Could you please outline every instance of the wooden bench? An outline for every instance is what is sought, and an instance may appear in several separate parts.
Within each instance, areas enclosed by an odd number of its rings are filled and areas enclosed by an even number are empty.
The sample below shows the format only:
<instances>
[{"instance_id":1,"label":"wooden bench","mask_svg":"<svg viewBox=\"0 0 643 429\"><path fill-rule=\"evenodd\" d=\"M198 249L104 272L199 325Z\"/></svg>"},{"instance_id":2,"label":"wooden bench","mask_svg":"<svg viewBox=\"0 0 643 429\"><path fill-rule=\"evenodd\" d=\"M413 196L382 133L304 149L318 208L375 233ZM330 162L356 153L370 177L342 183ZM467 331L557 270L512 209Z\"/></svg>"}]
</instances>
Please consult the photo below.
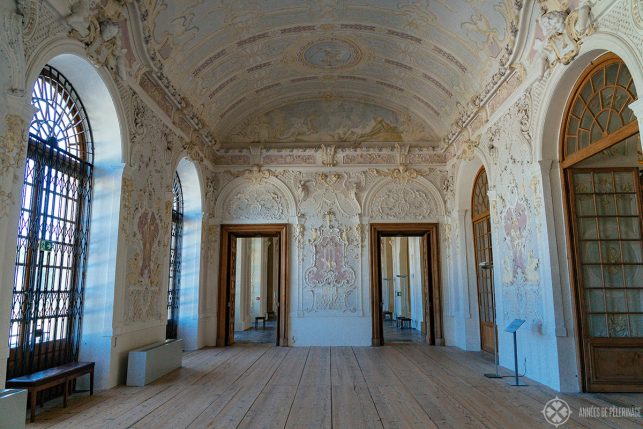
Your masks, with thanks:
<instances>
[{"instance_id":1,"label":"wooden bench","mask_svg":"<svg viewBox=\"0 0 643 429\"><path fill-rule=\"evenodd\" d=\"M89 373L90 377L90 395L93 395L94 375L94 362L73 362L66 364L51 368L27 375L14 378L7 381L5 385L9 388L27 389L30 397L30 421L34 423L37 400L37 395L40 391L45 390L58 385L64 384L63 408L67 406L67 400L71 387L71 382L80 376Z\"/></svg>"}]
</instances>

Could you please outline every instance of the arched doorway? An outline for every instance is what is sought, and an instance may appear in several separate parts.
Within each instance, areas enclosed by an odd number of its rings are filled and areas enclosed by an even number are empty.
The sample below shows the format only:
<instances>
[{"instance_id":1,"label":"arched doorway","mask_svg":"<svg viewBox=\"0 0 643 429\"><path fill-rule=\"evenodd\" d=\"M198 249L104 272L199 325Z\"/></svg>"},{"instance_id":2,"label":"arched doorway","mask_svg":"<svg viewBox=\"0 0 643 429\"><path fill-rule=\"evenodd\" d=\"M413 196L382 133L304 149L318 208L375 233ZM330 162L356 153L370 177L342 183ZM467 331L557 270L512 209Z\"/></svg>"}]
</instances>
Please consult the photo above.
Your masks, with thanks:
<instances>
[{"instance_id":1,"label":"arched doorway","mask_svg":"<svg viewBox=\"0 0 643 429\"><path fill-rule=\"evenodd\" d=\"M476 266L476 279L477 283L481 349L490 353L494 353L496 345L496 330L494 314L495 310L493 276L493 258L489 200L488 195L488 178L483 166L477 174L474 184L471 198L474 250Z\"/></svg>"},{"instance_id":2,"label":"arched doorway","mask_svg":"<svg viewBox=\"0 0 643 429\"><path fill-rule=\"evenodd\" d=\"M643 183L639 128L635 116L628 107L637 97L632 77L624 62L615 55L607 54L596 60L579 78L567 105L562 125L561 144L561 165L564 183L572 284L574 288L583 388L588 391L643 391L643 242L641 230L643 224L641 187Z\"/></svg>"}]
</instances>

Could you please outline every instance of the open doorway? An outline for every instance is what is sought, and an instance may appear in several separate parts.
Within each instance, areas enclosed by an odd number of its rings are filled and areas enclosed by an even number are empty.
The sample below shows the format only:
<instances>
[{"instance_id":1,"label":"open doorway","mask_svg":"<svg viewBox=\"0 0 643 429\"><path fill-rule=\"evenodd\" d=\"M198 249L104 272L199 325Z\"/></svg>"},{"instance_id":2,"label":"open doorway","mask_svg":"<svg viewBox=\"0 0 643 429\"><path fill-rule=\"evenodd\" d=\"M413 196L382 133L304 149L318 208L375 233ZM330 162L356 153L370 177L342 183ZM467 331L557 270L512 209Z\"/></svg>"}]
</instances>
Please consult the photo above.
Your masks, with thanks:
<instances>
[{"instance_id":1,"label":"open doorway","mask_svg":"<svg viewBox=\"0 0 643 429\"><path fill-rule=\"evenodd\" d=\"M422 251L422 236L395 236L380 238L382 295L383 337L387 343L396 342L426 342L427 326L425 322L425 299L426 279L424 274L427 261L423 256L427 253Z\"/></svg>"},{"instance_id":2,"label":"open doorway","mask_svg":"<svg viewBox=\"0 0 643 429\"><path fill-rule=\"evenodd\" d=\"M234 343L277 343L276 322L276 316L278 307L279 283L278 267L279 261L279 237L236 237L236 269L234 301Z\"/></svg>"},{"instance_id":3,"label":"open doorway","mask_svg":"<svg viewBox=\"0 0 643 429\"><path fill-rule=\"evenodd\" d=\"M236 343L270 343L282 346L287 346L286 330L287 316L286 300L287 286L287 225L223 225L222 230L218 331L217 346L226 346Z\"/></svg>"},{"instance_id":4,"label":"open doorway","mask_svg":"<svg viewBox=\"0 0 643 429\"><path fill-rule=\"evenodd\" d=\"M373 326L372 345L400 342L417 342L443 345L440 303L437 224L372 224L371 229L371 271Z\"/></svg>"}]
</instances>

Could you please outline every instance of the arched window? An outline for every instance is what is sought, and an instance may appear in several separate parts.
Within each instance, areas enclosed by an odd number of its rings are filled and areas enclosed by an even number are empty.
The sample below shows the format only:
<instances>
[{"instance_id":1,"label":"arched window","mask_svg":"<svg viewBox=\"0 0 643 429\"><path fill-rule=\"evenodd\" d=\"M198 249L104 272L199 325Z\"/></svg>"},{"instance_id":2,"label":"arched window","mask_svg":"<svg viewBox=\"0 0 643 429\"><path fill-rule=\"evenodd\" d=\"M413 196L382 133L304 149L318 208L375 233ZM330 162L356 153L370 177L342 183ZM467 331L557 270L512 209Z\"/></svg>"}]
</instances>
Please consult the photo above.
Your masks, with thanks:
<instances>
[{"instance_id":1,"label":"arched window","mask_svg":"<svg viewBox=\"0 0 643 429\"><path fill-rule=\"evenodd\" d=\"M492 270L481 268L480 263L485 262L492 266L493 262L490 214L488 192L488 181L485 169L481 168L476 177L474 184L472 196L472 213L474 248L477 279L481 345L483 350L493 353L495 346L494 301L493 279Z\"/></svg>"},{"instance_id":2,"label":"arched window","mask_svg":"<svg viewBox=\"0 0 643 429\"><path fill-rule=\"evenodd\" d=\"M181 264L181 256L183 225L183 212L184 208L183 193L180 179L177 173L175 175L173 185L173 195L172 218L170 252L170 259L168 289L166 339L173 339L177 338L178 331L179 311L180 278Z\"/></svg>"},{"instance_id":3,"label":"arched window","mask_svg":"<svg viewBox=\"0 0 643 429\"><path fill-rule=\"evenodd\" d=\"M42 71L33 88L32 103L36 109L30 128L19 221L9 339L10 354L7 373L8 379L77 360L81 330L92 186L93 141L89 121L82 103L70 82L57 70L47 65Z\"/></svg>"},{"instance_id":4,"label":"arched window","mask_svg":"<svg viewBox=\"0 0 643 429\"><path fill-rule=\"evenodd\" d=\"M570 233L569 241L572 255L572 281L576 294L577 311L583 369L584 389L592 391L643 391L643 375L640 358L643 353L643 242L641 230L643 222L641 186L643 165L640 158L640 138L637 121L628 105L637 99L632 77L623 61L614 55L609 54L598 59L580 78L568 104L563 124L561 155L567 198L567 216Z\"/></svg>"}]
</instances>

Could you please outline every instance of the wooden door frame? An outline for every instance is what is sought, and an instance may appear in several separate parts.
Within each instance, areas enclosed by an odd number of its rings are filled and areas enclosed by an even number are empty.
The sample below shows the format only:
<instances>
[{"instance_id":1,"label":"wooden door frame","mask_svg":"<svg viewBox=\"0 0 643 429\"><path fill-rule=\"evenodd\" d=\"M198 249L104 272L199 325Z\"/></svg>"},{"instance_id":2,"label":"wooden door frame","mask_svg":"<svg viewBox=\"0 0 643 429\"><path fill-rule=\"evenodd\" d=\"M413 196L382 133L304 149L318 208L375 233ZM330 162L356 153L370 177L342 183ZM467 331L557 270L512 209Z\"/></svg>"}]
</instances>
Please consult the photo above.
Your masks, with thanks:
<instances>
[{"instance_id":1,"label":"wooden door frame","mask_svg":"<svg viewBox=\"0 0 643 429\"><path fill-rule=\"evenodd\" d=\"M483 328L481 308L482 302L480 283L480 272L481 268L479 264L484 261L478 261L478 241L476 233L476 225L486 220L489 222L489 227L491 227L490 212L490 204L488 210L482 213L477 213L474 217L474 203L476 186L482 174L486 174L485 166L481 166L475 177L471 193L471 200L470 204L471 210L472 240L475 265L476 287L478 303L478 318L479 326L480 346L481 350L490 353L494 353L495 351L490 352L483 348ZM495 281L493 273L493 269L491 269L491 308L493 319L494 348L497 347L497 330L495 294ZM493 247L491 238L490 245L491 261L486 261L491 263L493 268ZM489 236L493 237L492 231L489 229ZM488 176L487 174L487 192L488 190Z\"/></svg>"},{"instance_id":2,"label":"wooden door frame","mask_svg":"<svg viewBox=\"0 0 643 429\"><path fill-rule=\"evenodd\" d=\"M622 338L612 337L601 338L595 337L593 339L588 336L589 329L586 312L588 305L584 296L585 288L582 283L579 234L575 223L576 213L576 208L573 202L574 194L571 177L574 172L609 170L610 171L632 171L636 167L609 167L575 168L571 166L561 170L563 185L564 206L567 233L566 238L568 249L568 258L570 282L572 287L572 298L576 328L577 363L580 369L581 391L594 393L641 392L641 385L629 383L625 380L620 381L616 384L603 383L599 380L593 380L590 375L597 375L597 370L592 371L596 364L592 359L591 348L598 346L612 346L616 344L624 349L636 347L640 347L641 342L638 337L626 337ZM643 204L643 194L639 188L636 192L639 205Z\"/></svg>"},{"instance_id":3,"label":"wooden door frame","mask_svg":"<svg viewBox=\"0 0 643 429\"><path fill-rule=\"evenodd\" d=\"M219 267L218 320L216 345L220 347L232 344L235 340L228 338L229 316L228 303L231 292L231 284L229 274L232 261L230 253L230 241L239 237L278 237L280 246L279 255L279 292L277 326L277 345L287 347L288 343L288 318L289 264L288 257L289 253L288 238L288 224L271 224L251 225L230 224L221 226L221 242Z\"/></svg>"},{"instance_id":4,"label":"wooden door frame","mask_svg":"<svg viewBox=\"0 0 643 429\"><path fill-rule=\"evenodd\" d=\"M370 282L372 322L372 346L379 346L384 343L383 332L383 316L382 311L381 250L380 241L382 237L405 236L420 236L426 239L427 247L426 251L429 259L425 265L423 277L428 280L424 282L423 299L424 319L430 321L430 325L427 330L427 340L428 344L444 345L441 300L441 286L439 248L439 229L437 223L375 223L370 225L370 271L371 275ZM427 302L431 303L427 310L426 306Z\"/></svg>"},{"instance_id":5,"label":"wooden door frame","mask_svg":"<svg viewBox=\"0 0 643 429\"><path fill-rule=\"evenodd\" d=\"M580 282L581 278L577 256L578 249L577 234L574 230L574 204L571 198L573 193L571 189L568 172L581 162L643 131L639 127L639 123L635 120L585 147L567 155L566 150L567 137L566 133L568 123L576 96L583 88L589 77L599 69L603 64L617 60L622 62L622 67L627 67L624 61L616 54L609 52L600 56L587 65L576 81L571 92L567 97L559 133L558 146L559 172L562 196L563 223L565 230L566 261L569 273L573 318L575 329L576 362L579 373L581 392L641 392L640 385L631 385L619 384L619 390L614 390L608 385L593 384L591 379L592 363L588 352L589 347L584 338L587 332L584 326L584 291ZM625 339L624 347L630 346Z\"/></svg>"}]
</instances>

